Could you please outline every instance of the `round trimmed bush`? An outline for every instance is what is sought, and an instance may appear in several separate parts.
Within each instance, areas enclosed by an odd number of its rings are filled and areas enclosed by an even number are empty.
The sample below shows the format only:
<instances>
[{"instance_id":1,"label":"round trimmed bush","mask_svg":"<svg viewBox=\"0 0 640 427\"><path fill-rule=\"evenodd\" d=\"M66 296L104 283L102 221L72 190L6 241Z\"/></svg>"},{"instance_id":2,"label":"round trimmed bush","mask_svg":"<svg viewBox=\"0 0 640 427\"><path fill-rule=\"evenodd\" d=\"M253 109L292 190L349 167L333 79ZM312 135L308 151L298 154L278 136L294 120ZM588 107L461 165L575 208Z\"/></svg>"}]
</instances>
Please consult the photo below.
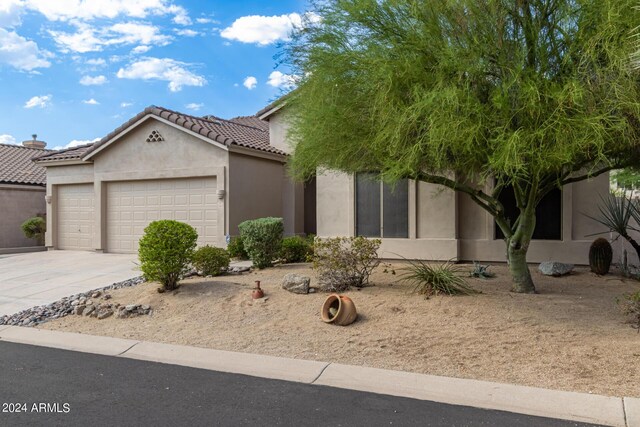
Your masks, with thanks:
<instances>
[{"instance_id":1,"label":"round trimmed bush","mask_svg":"<svg viewBox=\"0 0 640 427\"><path fill-rule=\"evenodd\" d=\"M138 253L141 264L141 269L146 280L156 281L162 284L164 290L172 290L176 288L179 281L187 271L195 248L198 235L195 229L188 224L172 220L161 220L152 222L144 229L144 236L140 239Z\"/></svg>"},{"instance_id":2,"label":"round trimmed bush","mask_svg":"<svg viewBox=\"0 0 640 427\"><path fill-rule=\"evenodd\" d=\"M292 236L292 237L283 238L281 247L280 258L284 263L290 263L307 262L313 253L312 246L309 239L305 239L299 236Z\"/></svg>"},{"instance_id":3,"label":"round trimmed bush","mask_svg":"<svg viewBox=\"0 0 640 427\"><path fill-rule=\"evenodd\" d=\"M193 266L205 276L217 276L228 269L230 262L230 258L228 252L224 249L207 245L197 249L193 254L192 261Z\"/></svg>"},{"instance_id":4,"label":"round trimmed bush","mask_svg":"<svg viewBox=\"0 0 640 427\"><path fill-rule=\"evenodd\" d=\"M46 231L46 222L44 218L40 217L31 217L21 224L21 228L24 234L28 238L33 238L38 240L38 243L42 244L44 239L44 235Z\"/></svg>"},{"instance_id":5,"label":"round trimmed bush","mask_svg":"<svg viewBox=\"0 0 640 427\"><path fill-rule=\"evenodd\" d=\"M273 260L277 258L281 248L281 244L284 227L282 218L268 217L245 221L238 225L242 237L245 249L255 267L260 269L272 266Z\"/></svg>"},{"instance_id":6,"label":"round trimmed bush","mask_svg":"<svg viewBox=\"0 0 640 427\"><path fill-rule=\"evenodd\" d=\"M227 246L227 251L230 257L242 260L248 260L249 257L244 247L242 236L236 236L231 238Z\"/></svg>"}]
</instances>

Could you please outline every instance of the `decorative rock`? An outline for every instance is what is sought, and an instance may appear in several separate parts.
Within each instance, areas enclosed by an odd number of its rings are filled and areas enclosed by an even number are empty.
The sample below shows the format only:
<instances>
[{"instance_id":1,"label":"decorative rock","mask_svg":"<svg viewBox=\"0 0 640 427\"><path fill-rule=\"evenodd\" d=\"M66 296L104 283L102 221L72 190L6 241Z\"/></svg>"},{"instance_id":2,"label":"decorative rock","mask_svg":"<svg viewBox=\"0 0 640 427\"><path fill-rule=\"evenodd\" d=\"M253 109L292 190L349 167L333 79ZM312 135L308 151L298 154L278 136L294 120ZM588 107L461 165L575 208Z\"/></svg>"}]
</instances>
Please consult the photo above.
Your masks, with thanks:
<instances>
[{"instance_id":1,"label":"decorative rock","mask_svg":"<svg viewBox=\"0 0 640 427\"><path fill-rule=\"evenodd\" d=\"M92 298L99 298L102 294L102 292L100 291L94 291L91 295Z\"/></svg>"},{"instance_id":2,"label":"decorative rock","mask_svg":"<svg viewBox=\"0 0 640 427\"><path fill-rule=\"evenodd\" d=\"M282 288L290 292L298 294L308 294L309 292L310 278L305 276L300 276L294 273L291 273L284 276L282 284Z\"/></svg>"},{"instance_id":3,"label":"decorative rock","mask_svg":"<svg viewBox=\"0 0 640 427\"><path fill-rule=\"evenodd\" d=\"M236 267L231 267L226 271L229 273L239 274L245 272L250 271L250 267L234 266Z\"/></svg>"},{"instance_id":4,"label":"decorative rock","mask_svg":"<svg viewBox=\"0 0 640 427\"><path fill-rule=\"evenodd\" d=\"M79 305L79 300L75 300L71 302L71 306L75 306Z\"/></svg>"},{"instance_id":5,"label":"decorative rock","mask_svg":"<svg viewBox=\"0 0 640 427\"><path fill-rule=\"evenodd\" d=\"M125 306L125 310L130 312L135 310L137 307L138 306L134 304L130 304Z\"/></svg>"},{"instance_id":6,"label":"decorative rock","mask_svg":"<svg viewBox=\"0 0 640 427\"><path fill-rule=\"evenodd\" d=\"M113 311L110 309L103 309L98 312L97 317L100 320L104 319L113 315Z\"/></svg>"},{"instance_id":7,"label":"decorative rock","mask_svg":"<svg viewBox=\"0 0 640 427\"><path fill-rule=\"evenodd\" d=\"M103 297L104 300L108 300L112 298L113 297L109 294L104 294Z\"/></svg>"},{"instance_id":8,"label":"decorative rock","mask_svg":"<svg viewBox=\"0 0 640 427\"><path fill-rule=\"evenodd\" d=\"M93 301L90 299L89 299L85 301L85 305L87 305L88 306L93 304Z\"/></svg>"},{"instance_id":9,"label":"decorative rock","mask_svg":"<svg viewBox=\"0 0 640 427\"><path fill-rule=\"evenodd\" d=\"M142 305L141 308L146 311L150 310L150 306L148 305Z\"/></svg>"},{"instance_id":10,"label":"decorative rock","mask_svg":"<svg viewBox=\"0 0 640 427\"><path fill-rule=\"evenodd\" d=\"M571 273L574 268L574 264L568 264L552 261L546 261L548 262L543 262L539 265L538 270L544 275L557 277L565 275Z\"/></svg>"},{"instance_id":11,"label":"decorative rock","mask_svg":"<svg viewBox=\"0 0 640 427\"><path fill-rule=\"evenodd\" d=\"M78 305L74 307L73 312L74 315L82 315L85 308L86 307L82 305Z\"/></svg>"},{"instance_id":12,"label":"decorative rock","mask_svg":"<svg viewBox=\"0 0 640 427\"><path fill-rule=\"evenodd\" d=\"M84 312L83 310L83 315L85 316L89 316L95 311L95 307L91 305L87 306L86 305Z\"/></svg>"}]
</instances>

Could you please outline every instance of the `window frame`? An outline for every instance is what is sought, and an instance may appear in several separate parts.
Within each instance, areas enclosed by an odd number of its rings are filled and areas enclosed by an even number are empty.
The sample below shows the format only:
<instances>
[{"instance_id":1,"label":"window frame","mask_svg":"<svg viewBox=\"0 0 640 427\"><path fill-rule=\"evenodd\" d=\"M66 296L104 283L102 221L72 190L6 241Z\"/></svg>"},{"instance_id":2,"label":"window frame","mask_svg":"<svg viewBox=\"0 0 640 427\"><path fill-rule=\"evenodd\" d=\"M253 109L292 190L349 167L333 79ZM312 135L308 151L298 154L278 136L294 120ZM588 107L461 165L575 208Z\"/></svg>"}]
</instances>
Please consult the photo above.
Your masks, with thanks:
<instances>
[{"instance_id":1,"label":"window frame","mask_svg":"<svg viewBox=\"0 0 640 427\"><path fill-rule=\"evenodd\" d=\"M397 236L385 237L384 216L385 209L384 208L385 200L384 196L386 183L379 179L374 179L378 185L379 203L379 214L378 235L373 236L371 235L367 236L359 233L358 220L358 175L369 175L373 177L377 175L375 172L362 172L353 174L354 182L354 198L353 202L354 210L354 235L369 238L392 239L410 239L410 218L411 214L410 209L410 202L411 180L407 179L404 179L395 184L397 185L406 185L406 231L403 236L399 237Z\"/></svg>"}]
</instances>

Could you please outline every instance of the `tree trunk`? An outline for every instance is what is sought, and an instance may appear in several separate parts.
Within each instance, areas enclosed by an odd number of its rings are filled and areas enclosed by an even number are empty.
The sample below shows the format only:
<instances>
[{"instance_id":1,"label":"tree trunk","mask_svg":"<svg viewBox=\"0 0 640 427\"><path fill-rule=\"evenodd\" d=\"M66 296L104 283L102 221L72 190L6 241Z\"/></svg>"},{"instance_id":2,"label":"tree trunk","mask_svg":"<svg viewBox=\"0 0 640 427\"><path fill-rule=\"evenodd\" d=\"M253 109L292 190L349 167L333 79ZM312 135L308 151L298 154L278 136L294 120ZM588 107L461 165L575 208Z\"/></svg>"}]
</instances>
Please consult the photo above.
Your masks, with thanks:
<instances>
[{"instance_id":1,"label":"tree trunk","mask_svg":"<svg viewBox=\"0 0 640 427\"><path fill-rule=\"evenodd\" d=\"M512 276L513 284L512 291L518 293L536 293L535 287L530 273L526 258L529 246L535 227L536 220L535 215L535 207L530 207L521 210L517 227L514 233L507 241L507 251L509 263L509 268Z\"/></svg>"},{"instance_id":2,"label":"tree trunk","mask_svg":"<svg viewBox=\"0 0 640 427\"><path fill-rule=\"evenodd\" d=\"M536 293L535 288L526 259L527 249L514 249L510 244L508 249L509 257L509 267L513 282L512 291L518 293Z\"/></svg>"}]
</instances>

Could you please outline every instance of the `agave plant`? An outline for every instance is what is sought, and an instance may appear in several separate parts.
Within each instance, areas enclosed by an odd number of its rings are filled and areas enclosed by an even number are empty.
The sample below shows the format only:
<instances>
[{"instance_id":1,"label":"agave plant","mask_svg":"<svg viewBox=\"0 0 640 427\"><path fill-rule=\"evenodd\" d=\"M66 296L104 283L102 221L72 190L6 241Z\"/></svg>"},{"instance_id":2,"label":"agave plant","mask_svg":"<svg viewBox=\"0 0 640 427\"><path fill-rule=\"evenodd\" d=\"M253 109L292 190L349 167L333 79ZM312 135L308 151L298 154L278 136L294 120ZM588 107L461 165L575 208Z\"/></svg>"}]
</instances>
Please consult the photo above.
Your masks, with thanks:
<instances>
[{"instance_id":1,"label":"agave plant","mask_svg":"<svg viewBox=\"0 0 640 427\"><path fill-rule=\"evenodd\" d=\"M601 202L598 206L599 214L595 216L586 215L586 216L603 225L623 238L632 246L640 258L640 245L630 236L629 231L640 231L637 227L629 224L631 218L638 224L640 224L640 207L638 203L630 197L622 196L620 197L610 194L606 197L600 197ZM603 234L607 233L607 232L595 233L591 235Z\"/></svg>"},{"instance_id":2,"label":"agave plant","mask_svg":"<svg viewBox=\"0 0 640 427\"><path fill-rule=\"evenodd\" d=\"M414 292L421 294L428 298L429 296L441 294L452 295L471 295L480 293L469 286L464 278L465 272L462 268L450 261L440 264L428 264L423 261L408 261L410 265L403 269L403 274L399 275L401 280L410 283L414 286Z\"/></svg>"}]
</instances>

